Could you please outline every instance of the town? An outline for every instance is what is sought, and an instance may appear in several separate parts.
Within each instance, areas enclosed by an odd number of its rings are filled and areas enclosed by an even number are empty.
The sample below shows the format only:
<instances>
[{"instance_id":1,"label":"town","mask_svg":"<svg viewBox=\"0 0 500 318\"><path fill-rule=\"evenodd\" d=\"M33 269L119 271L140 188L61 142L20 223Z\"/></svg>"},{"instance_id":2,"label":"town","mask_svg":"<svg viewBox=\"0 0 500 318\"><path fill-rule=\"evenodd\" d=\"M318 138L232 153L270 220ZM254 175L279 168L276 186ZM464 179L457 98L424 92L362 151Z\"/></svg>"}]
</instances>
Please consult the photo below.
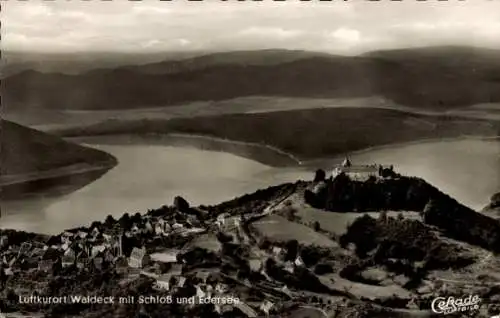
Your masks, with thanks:
<instances>
[{"instance_id":1,"label":"town","mask_svg":"<svg viewBox=\"0 0 500 318\"><path fill-rule=\"evenodd\" d=\"M98 281L82 290L81 284L92 284L90 277L105 277L103 281L115 280L117 290L129 290L132 285L145 280L150 287L151 295L128 295L118 293L120 303L141 304L175 304L184 306L186 314L202 305L211 305L216 314L234 316L255 317L276 312L289 300L296 297L287 285L271 278L270 269L282 267L289 275L307 268L297 251L294 259L290 259L290 250L255 236L248 228L249 222L269 214L271 209L263 205L252 212L235 214L230 212L213 215L202 208L191 208L184 198L176 197L173 206L148 211L144 216L138 213L132 216L126 214L117 221L109 215L104 222L93 222L91 226L68 230L60 234L41 239L25 239L19 232L3 231L0 243L1 262L0 287L7 291L9 301L2 306L17 311L33 311L54 310L55 303L64 307L69 302L44 302L42 298L79 294L99 290L102 282ZM54 286L56 280L64 284L67 289ZM308 295L300 292L302 298L312 297L314 293ZM278 197L275 202L282 202L284 197ZM32 301L39 296L40 302ZM299 276L292 280L297 283Z\"/></svg>"}]
</instances>

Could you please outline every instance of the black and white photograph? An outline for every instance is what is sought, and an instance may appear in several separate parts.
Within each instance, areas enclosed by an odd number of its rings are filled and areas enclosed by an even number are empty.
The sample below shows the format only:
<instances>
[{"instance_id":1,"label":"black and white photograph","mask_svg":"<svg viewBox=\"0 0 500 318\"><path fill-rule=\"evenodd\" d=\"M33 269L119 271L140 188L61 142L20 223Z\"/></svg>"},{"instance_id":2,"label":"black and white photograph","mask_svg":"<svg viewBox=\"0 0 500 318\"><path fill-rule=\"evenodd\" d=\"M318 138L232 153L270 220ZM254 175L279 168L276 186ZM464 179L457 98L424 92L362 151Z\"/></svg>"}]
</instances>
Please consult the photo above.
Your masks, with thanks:
<instances>
[{"instance_id":1,"label":"black and white photograph","mask_svg":"<svg viewBox=\"0 0 500 318\"><path fill-rule=\"evenodd\" d=\"M500 0L399 1L379 0L318 1L156 0L131 1L1 0L0 124L0 318L56 317L113 318L229 317L354 318L500 317Z\"/></svg>"}]
</instances>

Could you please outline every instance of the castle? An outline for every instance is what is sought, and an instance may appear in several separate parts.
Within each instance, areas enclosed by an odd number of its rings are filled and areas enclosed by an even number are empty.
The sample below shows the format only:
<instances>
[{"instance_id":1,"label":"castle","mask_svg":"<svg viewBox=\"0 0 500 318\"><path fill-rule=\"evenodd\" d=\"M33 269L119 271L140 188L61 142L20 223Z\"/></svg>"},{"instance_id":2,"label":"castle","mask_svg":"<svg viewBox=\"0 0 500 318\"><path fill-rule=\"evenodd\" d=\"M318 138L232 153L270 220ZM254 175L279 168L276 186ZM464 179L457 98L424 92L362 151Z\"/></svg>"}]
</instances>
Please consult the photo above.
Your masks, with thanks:
<instances>
[{"instance_id":1,"label":"castle","mask_svg":"<svg viewBox=\"0 0 500 318\"><path fill-rule=\"evenodd\" d=\"M332 177L334 178L342 173L348 176L350 179L358 181L365 181L371 177L378 178L393 174L393 166L385 167L381 165L371 164L373 165L353 165L347 156L346 156L342 164L338 165L333 169L332 173Z\"/></svg>"}]
</instances>

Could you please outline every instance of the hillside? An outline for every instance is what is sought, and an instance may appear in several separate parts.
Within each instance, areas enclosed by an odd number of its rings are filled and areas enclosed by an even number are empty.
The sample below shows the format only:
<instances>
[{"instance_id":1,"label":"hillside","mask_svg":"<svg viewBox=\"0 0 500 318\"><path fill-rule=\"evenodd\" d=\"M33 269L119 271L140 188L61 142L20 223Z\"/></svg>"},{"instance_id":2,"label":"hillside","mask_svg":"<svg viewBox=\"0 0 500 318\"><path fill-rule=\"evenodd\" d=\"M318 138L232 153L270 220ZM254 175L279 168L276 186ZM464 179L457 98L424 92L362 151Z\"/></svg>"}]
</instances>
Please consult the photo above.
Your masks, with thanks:
<instances>
[{"instance_id":1,"label":"hillside","mask_svg":"<svg viewBox=\"0 0 500 318\"><path fill-rule=\"evenodd\" d=\"M437 61L442 64L451 67L471 66L475 68L481 68L485 69L491 67L497 67L500 65L499 50L465 46L438 46L436 47L427 47L400 49L374 51L363 54L364 57L383 59L392 61L407 62L411 62L416 64L421 63L432 63Z\"/></svg>"},{"instance_id":2,"label":"hillside","mask_svg":"<svg viewBox=\"0 0 500 318\"><path fill-rule=\"evenodd\" d=\"M500 260L490 250L493 246L483 246L470 241L495 236L499 222L489 218L483 219L422 180L408 177L402 181L391 177L382 182L405 182L414 187L414 196L409 198L403 191L394 191L403 208L422 209L409 201L433 198L438 203L446 201L447 207L454 211L445 216L447 209L437 213L430 209L423 214L431 217L405 219L406 210L395 218L381 214L376 218L356 212L342 212L356 216L342 236L332 235L320 225L306 224L289 212L304 206L300 199L315 183L303 181L274 186L213 206L190 207L188 202L176 196L174 204L132 215L126 214L117 220L110 216L103 220L49 237L42 237L29 233L1 230L0 257L5 260L0 269L0 304L2 312L53 315L63 312L86 318L102 316L129 317L140 314L152 317L306 317L431 317L431 303L436 297L474 295L479 299L463 310L478 317L491 317L498 309L499 290L497 286ZM32 295L34 289L38 296L62 298L66 295L86 294L116 299L107 303L91 304L64 300L54 304L18 302ZM457 211L456 219L469 225L455 230L449 219ZM238 299L235 303L222 305L216 302L223 298ZM379 191L391 198L391 190L381 183ZM118 302L118 297L134 297L135 301ZM84 251L78 246L91 246L91 253ZM433 218L444 218L445 222L432 222ZM203 299L213 299L215 303L205 304ZM120 252L115 247L115 241L120 241ZM329 189L333 195L341 188ZM425 198L428 189L432 189L430 196ZM465 237L456 236L464 231Z\"/></svg>"},{"instance_id":3,"label":"hillside","mask_svg":"<svg viewBox=\"0 0 500 318\"><path fill-rule=\"evenodd\" d=\"M21 195L17 190L22 191L29 183L45 179L60 178L73 173L96 170L107 170L116 164L116 159L107 153L67 142L55 136L50 135L4 120L1 123L0 184L3 190L2 198L7 199L12 195ZM43 190L43 183L38 190ZM30 191L35 190L30 187Z\"/></svg>"},{"instance_id":4,"label":"hillside","mask_svg":"<svg viewBox=\"0 0 500 318\"><path fill-rule=\"evenodd\" d=\"M500 54L489 53L481 55L479 48L472 53L456 52L452 50L439 50L422 58L409 58L414 55L420 56L418 49L409 49L403 53L379 52L373 56L367 55L353 57L318 54L296 51L260 51L248 53L220 53L177 62L167 62L142 66L122 67L112 70L96 70L79 75L45 74L30 70L5 78L4 102L10 108L87 109L131 109L143 107L175 105L195 101L222 100L243 96L277 96L323 98L382 96L401 105L442 110L476 104L500 101L500 66L498 62Z\"/></svg>"},{"instance_id":5,"label":"hillside","mask_svg":"<svg viewBox=\"0 0 500 318\"><path fill-rule=\"evenodd\" d=\"M158 63L152 63L143 65L122 67L124 69L146 74L167 74L180 73L188 71L201 70L216 66L227 65L252 66L267 65L276 65L314 57L334 57L326 53L312 52L297 50L267 49L269 50L249 51L240 51L213 53L199 56L188 59L163 61Z\"/></svg>"},{"instance_id":6,"label":"hillside","mask_svg":"<svg viewBox=\"0 0 500 318\"><path fill-rule=\"evenodd\" d=\"M366 108L329 108L319 109L299 110L252 114L236 114L164 120L109 121L87 127L60 130L54 133L66 137L92 135L121 134L159 134L178 133L210 136L232 140L270 145L305 160L329 157L371 147L431 138L459 137L465 135L496 136L499 130L499 123L448 116L419 115L397 110Z\"/></svg>"},{"instance_id":7,"label":"hillside","mask_svg":"<svg viewBox=\"0 0 500 318\"><path fill-rule=\"evenodd\" d=\"M44 73L80 74L97 68L102 69L111 69L125 66L155 63L161 61L187 59L197 55L206 54L206 52L179 52L133 53L111 52L91 52L59 53L29 52L2 50L2 54L0 78L4 78L28 70L32 70Z\"/></svg>"},{"instance_id":8,"label":"hillside","mask_svg":"<svg viewBox=\"0 0 500 318\"><path fill-rule=\"evenodd\" d=\"M489 203L483 208L482 212L491 215L495 217L500 217L500 193L495 193L491 198Z\"/></svg>"}]
</instances>

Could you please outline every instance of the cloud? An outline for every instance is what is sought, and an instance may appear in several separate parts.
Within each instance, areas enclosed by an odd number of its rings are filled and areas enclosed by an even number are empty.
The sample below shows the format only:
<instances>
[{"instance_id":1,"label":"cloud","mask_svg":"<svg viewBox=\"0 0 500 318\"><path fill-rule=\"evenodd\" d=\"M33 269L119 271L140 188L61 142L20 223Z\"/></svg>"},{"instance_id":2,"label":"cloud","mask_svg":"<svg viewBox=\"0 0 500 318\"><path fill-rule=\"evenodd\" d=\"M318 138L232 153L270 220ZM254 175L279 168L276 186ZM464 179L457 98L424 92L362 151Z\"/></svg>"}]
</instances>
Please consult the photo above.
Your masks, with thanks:
<instances>
[{"instance_id":1,"label":"cloud","mask_svg":"<svg viewBox=\"0 0 500 318\"><path fill-rule=\"evenodd\" d=\"M292 30L276 27L251 27L243 30L238 33L239 36L243 36L263 38L277 39L279 40L284 39L288 39L296 37L303 34L305 32L298 30Z\"/></svg>"},{"instance_id":2,"label":"cloud","mask_svg":"<svg viewBox=\"0 0 500 318\"><path fill-rule=\"evenodd\" d=\"M2 22L2 49L42 50L47 51L98 50L134 51L139 50L175 50L198 49L219 51L228 50L270 48L270 47L328 51L333 53L354 54L373 49L446 43L482 45L496 47L500 46L500 1L429 2L421 3L408 1L400 2L293 2L246 2L206 0L202 2L172 1L139 2L121 1L84 1L22 2L14 1L4 2L0 14Z\"/></svg>"},{"instance_id":3,"label":"cloud","mask_svg":"<svg viewBox=\"0 0 500 318\"><path fill-rule=\"evenodd\" d=\"M346 28L342 28L344 27L338 29L331 33L331 35L334 39L349 45L354 45L358 43L361 39L361 35L359 31L354 29Z\"/></svg>"}]
</instances>

